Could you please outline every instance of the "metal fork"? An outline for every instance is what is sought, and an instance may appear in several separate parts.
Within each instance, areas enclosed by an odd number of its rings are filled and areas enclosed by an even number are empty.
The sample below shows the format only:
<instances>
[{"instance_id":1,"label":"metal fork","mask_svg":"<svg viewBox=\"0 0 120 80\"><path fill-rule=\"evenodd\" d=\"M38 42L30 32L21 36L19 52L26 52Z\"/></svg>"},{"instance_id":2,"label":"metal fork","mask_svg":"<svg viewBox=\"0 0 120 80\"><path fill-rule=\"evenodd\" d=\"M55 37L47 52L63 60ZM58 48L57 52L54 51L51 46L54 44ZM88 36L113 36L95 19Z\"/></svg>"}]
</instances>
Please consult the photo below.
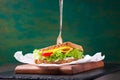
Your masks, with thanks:
<instances>
[{"instance_id":1,"label":"metal fork","mask_svg":"<svg viewBox=\"0 0 120 80\"><path fill-rule=\"evenodd\" d=\"M62 36L62 16L63 4L63 0L59 0L60 12L60 30L59 34L57 38L57 44L62 44L63 43Z\"/></svg>"}]
</instances>

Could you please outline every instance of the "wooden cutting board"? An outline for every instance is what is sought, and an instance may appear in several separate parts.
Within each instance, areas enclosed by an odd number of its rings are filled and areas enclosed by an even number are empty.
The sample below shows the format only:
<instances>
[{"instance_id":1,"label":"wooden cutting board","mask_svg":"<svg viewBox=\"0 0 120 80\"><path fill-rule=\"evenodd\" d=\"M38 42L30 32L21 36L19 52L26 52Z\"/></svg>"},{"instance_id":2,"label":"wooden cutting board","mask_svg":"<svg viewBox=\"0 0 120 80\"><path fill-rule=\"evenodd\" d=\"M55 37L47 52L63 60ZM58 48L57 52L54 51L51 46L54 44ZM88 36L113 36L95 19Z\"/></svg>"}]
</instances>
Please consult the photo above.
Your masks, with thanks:
<instances>
[{"instance_id":1,"label":"wooden cutting board","mask_svg":"<svg viewBox=\"0 0 120 80\"><path fill-rule=\"evenodd\" d=\"M71 65L57 66L38 66L27 64L20 65L16 66L15 71L16 74L75 74L90 70L97 69L95 68L100 68L104 66L104 62L102 61L98 61L100 62L92 62L77 64Z\"/></svg>"}]
</instances>

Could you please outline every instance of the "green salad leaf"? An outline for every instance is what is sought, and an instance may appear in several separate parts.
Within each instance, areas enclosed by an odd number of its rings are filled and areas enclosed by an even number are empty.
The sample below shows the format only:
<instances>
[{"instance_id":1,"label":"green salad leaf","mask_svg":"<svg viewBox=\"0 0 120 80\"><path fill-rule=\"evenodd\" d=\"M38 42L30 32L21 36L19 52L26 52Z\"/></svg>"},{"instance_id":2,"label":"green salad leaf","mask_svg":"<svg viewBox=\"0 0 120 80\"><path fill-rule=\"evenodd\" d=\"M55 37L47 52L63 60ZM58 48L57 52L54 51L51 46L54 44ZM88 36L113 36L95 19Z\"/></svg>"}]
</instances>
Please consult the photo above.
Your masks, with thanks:
<instances>
[{"instance_id":1,"label":"green salad leaf","mask_svg":"<svg viewBox=\"0 0 120 80\"><path fill-rule=\"evenodd\" d=\"M82 52L77 49L73 49L73 50L67 53L62 53L62 50L59 50L55 52L52 54L50 55L52 56L47 57L45 57L43 58L49 62L51 62L57 60L61 60L72 57L75 59L78 59L83 58L83 52ZM41 54L42 54L39 50L35 49L33 52L33 55L35 59L39 59L42 60L43 59Z\"/></svg>"},{"instance_id":2,"label":"green salad leaf","mask_svg":"<svg viewBox=\"0 0 120 80\"><path fill-rule=\"evenodd\" d=\"M51 56L47 57L46 58L47 61L51 62L57 60L62 60L64 55L63 56L62 50L57 50L59 51L54 52Z\"/></svg>"},{"instance_id":3,"label":"green salad leaf","mask_svg":"<svg viewBox=\"0 0 120 80\"><path fill-rule=\"evenodd\" d=\"M42 53L37 49L36 48L33 52L33 57L36 59L41 59L42 57L40 54Z\"/></svg>"},{"instance_id":4,"label":"green salad leaf","mask_svg":"<svg viewBox=\"0 0 120 80\"><path fill-rule=\"evenodd\" d=\"M65 54L65 58L72 57L76 58L74 59L79 59L83 57L83 52L81 52L77 49L74 49L68 53Z\"/></svg>"}]
</instances>

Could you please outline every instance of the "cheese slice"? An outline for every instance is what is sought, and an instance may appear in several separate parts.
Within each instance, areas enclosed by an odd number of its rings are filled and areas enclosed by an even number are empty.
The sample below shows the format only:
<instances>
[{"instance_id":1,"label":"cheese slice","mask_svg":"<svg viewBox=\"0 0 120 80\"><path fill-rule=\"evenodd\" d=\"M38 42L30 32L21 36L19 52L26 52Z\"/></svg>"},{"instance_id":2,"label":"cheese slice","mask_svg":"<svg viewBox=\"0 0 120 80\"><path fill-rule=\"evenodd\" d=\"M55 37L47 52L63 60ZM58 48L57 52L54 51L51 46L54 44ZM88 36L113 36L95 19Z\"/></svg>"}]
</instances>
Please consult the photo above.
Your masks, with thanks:
<instances>
[{"instance_id":1,"label":"cheese slice","mask_svg":"<svg viewBox=\"0 0 120 80\"><path fill-rule=\"evenodd\" d=\"M54 49L53 49L42 51L43 53L50 52L55 52L59 50L62 50L63 53L66 53L71 51L72 50L74 49L69 46L62 46Z\"/></svg>"}]
</instances>

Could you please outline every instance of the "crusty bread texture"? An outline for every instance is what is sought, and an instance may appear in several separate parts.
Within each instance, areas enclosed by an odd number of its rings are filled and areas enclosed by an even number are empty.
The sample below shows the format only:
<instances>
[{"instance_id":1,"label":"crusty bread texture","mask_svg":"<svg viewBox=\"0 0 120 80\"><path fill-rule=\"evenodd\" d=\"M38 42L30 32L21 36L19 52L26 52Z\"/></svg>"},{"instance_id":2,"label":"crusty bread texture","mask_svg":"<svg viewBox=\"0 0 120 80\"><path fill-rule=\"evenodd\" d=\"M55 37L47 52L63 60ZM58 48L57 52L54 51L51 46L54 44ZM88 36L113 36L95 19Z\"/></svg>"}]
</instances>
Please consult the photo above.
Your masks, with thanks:
<instances>
[{"instance_id":1,"label":"crusty bread texture","mask_svg":"<svg viewBox=\"0 0 120 80\"><path fill-rule=\"evenodd\" d=\"M71 46L69 47L80 49L78 50L83 51L83 47L80 45L70 42L64 42L64 43L56 45L50 46L45 48L39 49L42 51L46 51L52 49L53 49L64 46Z\"/></svg>"}]
</instances>

